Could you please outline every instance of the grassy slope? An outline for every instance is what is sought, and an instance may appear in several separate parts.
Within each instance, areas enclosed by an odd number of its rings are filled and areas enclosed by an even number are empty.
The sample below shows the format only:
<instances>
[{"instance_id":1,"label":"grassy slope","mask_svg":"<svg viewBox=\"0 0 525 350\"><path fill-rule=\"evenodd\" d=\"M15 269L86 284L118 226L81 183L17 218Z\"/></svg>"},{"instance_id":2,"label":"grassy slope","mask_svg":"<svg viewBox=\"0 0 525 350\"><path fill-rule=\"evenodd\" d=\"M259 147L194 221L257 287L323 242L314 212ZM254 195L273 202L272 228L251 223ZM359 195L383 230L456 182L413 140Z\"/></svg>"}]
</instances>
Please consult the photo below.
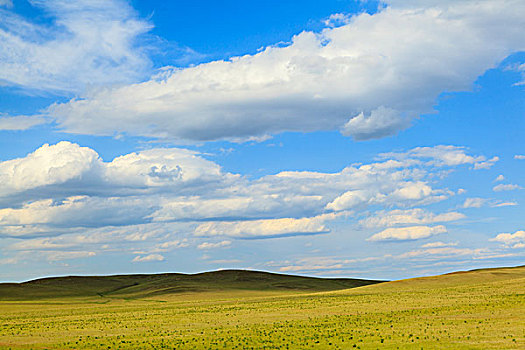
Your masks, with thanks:
<instances>
[{"instance_id":1,"label":"grassy slope","mask_svg":"<svg viewBox=\"0 0 525 350\"><path fill-rule=\"evenodd\" d=\"M35 280L23 283L8 283L0 284L0 300L23 300L27 301L45 299L94 297L133 298L142 298L172 294L206 292L255 291L259 292L274 291L306 291L315 292L345 289L377 283L380 281L356 279L327 279L304 277L245 270L222 270L197 274L162 274L140 275L125 275L90 277L81 277L77 276L48 278Z\"/></svg>"},{"instance_id":2,"label":"grassy slope","mask_svg":"<svg viewBox=\"0 0 525 350\"><path fill-rule=\"evenodd\" d=\"M255 295L248 290L212 291L205 293L161 294L145 299L129 300L99 297L96 304L92 298L82 299L65 298L45 301L0 301L0 347L25 348L163 348L248 348L267 349L288 348L436 349L525 349L525 267L491 269L391 282L338 291L313 293L306 292L292 294L274 289Z\"/></svg>"}]
</instances>

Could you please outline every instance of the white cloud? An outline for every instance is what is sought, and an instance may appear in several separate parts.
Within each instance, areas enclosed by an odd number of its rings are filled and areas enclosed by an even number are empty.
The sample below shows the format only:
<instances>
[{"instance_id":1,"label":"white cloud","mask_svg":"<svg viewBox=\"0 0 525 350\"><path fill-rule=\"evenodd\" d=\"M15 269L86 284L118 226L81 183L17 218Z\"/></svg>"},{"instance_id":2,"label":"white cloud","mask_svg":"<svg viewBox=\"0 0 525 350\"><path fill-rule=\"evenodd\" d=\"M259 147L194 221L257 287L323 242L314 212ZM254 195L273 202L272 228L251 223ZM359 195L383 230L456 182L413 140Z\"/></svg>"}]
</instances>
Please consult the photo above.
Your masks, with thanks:
<instances>
[{"instance_id":1,"label":"white cloud","mask_svg":"<svg viewBox=\"0 0 525 350\"><path fill-rule=\"evenodd\" d=\"M344 264L336 263L335 264L323 265L298 265L284 266L279 268L280 273L281 272L288 272L311 271L322 270L339 269L344 267Z\"/></svg>"},{"instance_id":2,"label":"white cloud","mask_svg":"<svg viewBox=\"0 0 525 350\"><path fill-rule=\"evenodd\" d=\"M503 233L499 234L494 238L489 240L492 241L500 242L502 243L513 248L524 248L525 246L525 231L521 230L520 230L513 233Z\"/></svg>"},{"instance_id":3,"label":"white cloud","mask_svg":"<svg viewBox=\"0 0 525 350\"><path fill-rule=\"evenodd\" d=\"M38 125L45 123L46 121L45 119L38 116L7 116L0 113L0 130L26 130Z\"/></svg>"},{"instance_id":4,"label":"white cloud","mask_svg":"<svg viewBox=\"0 0 525 350\"><path fill-rule=\"evenodd\" d=\"M56 184L61 184L69 180L75 179L79 179L85 174L91 171L96 172L99 161L98 154L90 148L82 147L66 142L62 142L51 146L46 144L24 158L5 161L0 163L0 195L4 195L29 189Z\"/></svg>"},{"instance_id":5,"label":"white cloud","mask_svg":"<svg viewBox=\"0 0 525 350\"><path fill-rule=\"evenodd\" d=\"M195 236L225 236L241 238L264 238L284 236L297 235L328 233L329 229L324 225L326 221L335 218L335 214L328 214L317 217L295 219L293 218L286 218L262 220L245 221L239 222L211 222L200 224L195 231Z\"/></svg>"},{"instance_id":6,"label":"white cloud","mask_svg":"<svg viewBox=\"0 0 525 350\"><path fill-rule=\"evenodd\" d=\"M443 92L470 90L476 78L511 54L525 49L525 37L521 34L525 29L525 3L508 0L486 1L461 1L442 6L412 2L410 7L401 6L396 2L373 15L362 13L351 18L347 24L334 28L327 28L320 33L303 32L293 37L291 44L284 47L272 46L256 54L232 58L226 61L215 61L183 69L173 69L142 83L112 88L92 89L89 94L49 107L48 112L65 131L109 136L122 132L131 134L195 141L225 139L248 139L286 131L342 130L360 140L391 135L408 126L413 118L432 111L437 97ZM488 168L494 163L495 159L474 164L475 168Z\"/></svg>"},{"instance_id":7,"label":"white cloud","mask_svg":"<svg viewBox=\"0 0 525 350\"><path fill-rule=\"evenodd\" d=\"M185 248L191 246L191 241L186 238L182 239L180 237L185 235L189 228L194 226L187 223L170 223L168 224L145 224L122 226L109 226L94 228L67 229L58 236L51 237L27 238L19 240L4 248L8 251L15 252L18 259L26 260L23 256L41 257L50 261L81 258L95 255L82 255L77 252L92 252L98 255L103 255L119 253L139 255L143 258L149 255L160 254L177 249ZM57 233L51 230L47 235L56 235Z\"/></svg>"},{"instance_id":8,"label":"white cloud","mask_svg":"<svg viewBox=\"0 0 525 350\"><path fill-rule=\"evenodd\" d=\"M516 86L525 85L525 63L521 63L523 64L516 64L511 66L510 69L515 71L521 73L523 80L514 84ZM525 156L520 156L524 158L515 158L518 159L525 159L525 158Z\"/></svg>"},{"instance_id":9,"label":"white cloud","mask_svg":"<svg viewBox=\"0 0 525 350\"><path fill-rule=\"evenodd\" d=\"M456 212L450 212L439 214L435 214L424 210L420 208L413 208L415 209L403 210L398 209L387 212L383 211L377 212L372 216L362 220L359 223L366 228L389 227L400 225L408 225L406 224L417 225L432 224L434 223L456 221L465 218L464 214Z\"/></svg>"},{"instance_id":10,"label":"white cloud","mask_svg":"<svg viewBox=\"0 0 525 350\"><path fill-rule=\"evenodd\" d=\"M367 116L362 112L352 118L341 128L341 133L346 136L352 136L356 141L382 138L393 134L400 130L406 129L411 124L411 118L401 115L401 113L393 109L381 106L373 110Z\"/></svg>"},{"instance_id":11,"label":"white cloud","mask_svg":"<svg viewBox=\"0 0 525 350\"><path fill-rule=\"evenodd\" d=\"M23 88L63 93L84 91L88 86L119 83L130 83L145 76L151 65L145 51L135 46L137 39L152 28L151 24L139 18L134 9L124 0L97 1L93 0L66 1L58 0L32 0L31 5L45 12L44 16L52 18L52 24L47 25L31 22L9 10L0 11L0 83L18 86ZM3 5L11 5L10 1L3 0Z\"/></svg>"},{"instance_id":12,"label":"white cloud","mask_svg":"<svg viewBox=\"0 0 525 350\"><path fill-rule=\"evenodd\" d=\"M134 227L127 227L130 233L125 236L125 243L132 243L127 245L135 246L137 242L140 246L138 250L133 250L133 254L148 254L159 253L190 247L190 244L187 238L180 240L179 239L173 240L169 240L178 227L178 225L170 224L171 225L166 225L155 233L131 233L134 231ZM164 242L158 243L152 246L150 245L160 240ZM170 234L167 233L168 230L171 230ZM144 226L152 226L150 225L141 225ZM151 244L145 244L146 242ZM159 233L164 233L160 235ZM120 245L122 242L119 242Z\"/></svg>"},{"instance_id":13,"label":"white cloud","mask_svg":"<svg viewBox=\"0 0 525 350\"><path fill-rule=\"evenodd\" d=\"M1 259L0 260L0 265L11 265L18 264L19 262L17 258L3 258Z\"/></svg>"},{"instance_id":14,"label":"white cloud","mask_svg":"<svg viewBox=\"0 0 525 350\"><path fill-rule=\"evenodd\" d=\"M494 182L498 182L506 180L505 179L505 178L504 176L500 174L501 175L498 175L494 181Z\"/></svg>"},{"instance_id":15,"label":"white cloud","mask_svg":"<svg viewBox=\"0 0 525 350\"><path fill-rule=\"evenodd\" d=\"M115 158L112 162L105 163L94 150L67 142L61 142L55 145L44 145L26 157L0 162L0 198L15 194L20 195L25 193L33 199L48 195L61 196L77 196L83 194L109 196L128 196L134 194L145 194L160 191L176 191L182 194L189 193L197 195L204 184L212 182L218 187L226 185L240 177L236 175L222 174L218 165L199 156L193 151L178 148L154 149L130 154Z\"/></svg>"},{"instance_id":16,"label":"white cloud","mask_svg":"<svg viewBox=\"0 0 525 350\"><path fill-rule=\"evenodd\" d=\"M90 257L92 257L96 255L96 253L91 251L54 251L56 252L51 252L47 253L47 260L50 261L56 261L69 260Z\"/></svg>"},{"instance_id":17,"label":"white cloud","mask_svg":"<svg viewBox=\"0 0 525 350\"><path fill-rule=\"evenodd\" d=\"M347 210L366 207L366 206L376 204L389 204L401 206L405 206L422 205L443 200L447 198L448 192L432 189L427 183L420 181L408 181L404 182L399 180L395 182L394 188L383 192L376 189L356 190L348 191L339 196L326 205L326 209L337 211ZM382 186L386 189L389 183L385 182Z\"/></svg>"},{"instance_id":18,"label":"white cloud","mask_svg":"<svg viewBox=\"0 0 525 350\"><path fill-rule=\"evenodd\" d=\"M141 256L139 255L135 257L132 261L133 262L145 262L160 261L164 261L165 259L165 257L159 254L149 254L151 255Z\"/></svg>"},{"instance_id":19,"label":"white cloud","mask_svg":"<svg viewBox=\"0 0 525 350\"><path fill-rule=\"evenodd\" d=\"M69 197L59 200L48 199L25 203L21 208L10 208L0 209L0 232L2 232L2 226L4 226L29 228L36 225L43 227L49 225L48 232L54 231L53 227L67 227L123 225L135 222L146 222L146 217L152 210L152 205L149 198L139 200L131 198L102 198L82 196L76 197Z\"/></svg>"},{"instance_id":20,"label":"white cloud","mask_svg":"<svg viewBox=\"0 0 525 350\"><path fill-rule=\"evenodd\" d=\"M506 191L510 191L520 189L522 189L522 187L518 185L514 184L500 184L493 187L493 191L497 192Z\"/></svg>"},{"instance_id":21,"label":"white cloud","mask_svg":"<svg viewBox=\"0 0 525 350\"><path fill-rule=\"evenodd\" d=\"M519 204L516 202L496 202L491 205L493 207L500 207L515 206Z\"/></svg>"},{"instance_id":22,"label":"white cloud","mask_svg":"<svg viewBox=\"0 0 525 350\"><path fill-rule=\"evenodd\" d=\"M338 197L327 205L326 208L331 210L338 211L349 209L356 207L360 205L367 204L371 199L370 197L376 193L371 193L364 190L351 190L353 191L348 191Z\"/></svg>"},{"instance_id":23,"label":"white cloud","mask_svg":"<svg viewBox=\"0 0 525 350\"><path fill-rule=\"evenodd\" d=\"M167 250L177 249L182 248L188 247L190 245L187 243L187 239L183 239L185 240L176 240L164 242L158 245L158 248L164 251Z\"/></svg>"},{"instance_id":24,"label":"white cloud","mask_svg":"<svg viewBox=\"0 0 525 350\"><path fill-rule=\"evenodd\" d=\"M521 160L525 160L525 155L516 155L515 154L514 159Z\"/></svg>"},{"instance_id":25,"label":"white cloud","mask_svg":"<svg viewBox=\"0 0 525 350\"><path fill-rule=\"evenodd\" d=\"M406 227L392 228L388 228L376 234L375 234L366 240L373 241L391 241L412 240L416 240L426 238L435 235L448 232L444 225L432 226L434 227L426 226L416 226Z\"/></svg>"},{"instance_id":26,"label":"white cloud","mask_svg":"<svg viewBox=\"0 0 525 350\"><path fill-rule=\"evenodd\" d=\"M337 13L330 15L325 21L324 19L324 24L328 27L333 27L331 28L337 27L348 24L351 20L351 16L343 13Z\"/></svg>"},{"instance_id":27,"label":"white cloud","mask_svg":"<svg viewBox=\"0 0 525 350\"><path fill-rule=\"evenodd\" d=\"M479 169L490 169L495 163L499 161L499 157L496 156L486 161L474 164L474 169L478 170Z\"/></svg>"},{"instance_id":28,"label":"white cloud","mask_svg":"<svg viewBox=\"0 0 525 350\"><path fill-rule=\"evenodd\" d=\"M424 245L422 249L413 250L403 253L394 255L390 254L385 254L381 256L370 256L363 258L347 258L339 256L324 256L300 258L292 262L288 260L281 262L270 262L265 266L277 266L281 272L316 271L344 270L347 274L351 271L360 272L364 269L368 271L373 270L376 264L380 264L390 272L392 265L392 260L402 260L406 263L413 262L420 264L423 263L427 264L430 262L432 266L441 265L471 263L475 260L500 258L504 257L515 256L515 254L503 254L484 248L477 249L463 248L456 247L457 243L451 243L435 242ZM462 262L458 262L458 257L463 257L468 260ZM419 266L412 265L411 268L418 268ZM408 265L403 265L405 269ZM363 266L358 268L355 266Z\"/></svg>"},{"instance_id":29,"label":"white cloud","mask_svg":"<svg viewBox=\"0 0 525 350\"><path fill-rule=\"evenodd\" d=\"M394 257L400 259L409 259L413 258L439 255L442 260L444 256L454 257L466 255L471 255L478 259L483 257L479 255L486 252L486 250L482 249L457 248L451 247L437 247L435 248L430 248L418 250L410 251Z\"/></svg>"},{"instance_id":30,"label":"white cloud","mask_svg":"<svg viewBox=\"0 0 525 350\"><path fill-rule=\"evenodd\" d=\"M115 232L115 239L126 241L138 241L150 239L156 230L168 234L173 225L185 225L185 230L203 235L231 235L235 237L270 237L298 234L311 234L329 232L328 222L337 216L357 216L368 210L390 210L379 215L389 215L400 223L415 225L450 221L462 218L460 213L433 214L410 208L443 200L455 194L449 190L438 188L434 176L443 167L445 172L452 165L470 164L480 156L469 156L464 149L440 147L435 159L429 147L425 158L413 157L414 150L395 155L403 160L386 159L368 164L349 166L336 173L287 171L253 180L224 171L215 163L205 159L198 152L177 148L146 150L121 156L105 163L93 149L66 142L61 142L55 145L45 145L25 157L0 162L0 235L22 238L47 237L82 233L89 229L90 234L103 235L92 230L110 228ZM448 163L441 161L447 150L462 158ZM169 247L148 247L149 252L159 252ZM173 241L174 237L169 237L163 242Z\"/></svg>"},{"instance_id":31,"label":"white cloud","mask_svg":"<svg viewBox=\"0 0 525 350\"><path fill-rule=\"evenodd\" d=\"M483 206L486 202L487 200L483 198L479 198L475 197L476 198L467 198L464 203L463 206L463 208L479 208Z\"/></svg>"},{"instance_id":32,"label":"white cloud","mask_svg":"<svg viewBox=\"0 0 525 350\"><path fill-rule=\"evenodd\" d=\"M433 189L430 186L423 182L411 182L400 188L396 189L393 194L396 197L400 199L413 200L420 200L424 198L428 197L433 193Z\"/></svg>"},{"instance_id":33,"label":"white cloud","mask_svg":"<svg viewBox=\"0 0 525 350\"><path fill-rule=\"evenodd\" d=\"M243 262L242 260L236 259L219 259L217 260L210 260L209 263L222 265L229 264L238 264Z\"/></svg>"},{"instance_id":34,"label":"white cloud","mask_svg":"<svg viewBox=\"0 0 525 350\"><path fill-rule=\"evenodd\" d=\"M482 169L487 167L487 164L493 164L500 159L498 157L494 157L488 160L483 156L472 156L466 153L466 149L463 147L448 145L438 145L440 146L428 147L417 147L407 152L398 153L394 152L386 153L381 154L381 157L397 159L405 162L408 159L419 159L422 161L426 161L428 165L443 166L455 166L463 164L470 164L474 165L474 169Z\"/></svg>"},{"instance_id":35,"label":"white cloud","mask_svg":"<svg viewBox=\"0 0 525 350\"><path fill-rule=\"evenodd\" d=\"M18 250L22 251L29 250L56 250L64 248L68 248L74 245L70 242L66 242L50 238L37 238L39 239L23 240L11 245L10 248L12 250Z\"/></svg>"},{"instance_id":36,"label":"white cloud","mask_svg":"<svg viewBox=\"0 0 525 350\"><path fill-rule=\"evenodd\" d=\"M9 8L13 7L13 3L12 0L0 0L0 6L3 6Z\"/></svg>"},{"instance_id":37,"label":"white cloud","mask_svg":"<svg viewBox=\"0 0 525 350\"><path fill-rule=\"evenodd\" d=\"M226 241L216 242L217 243L204 242L198 245L197 249L202 249L206 250L219 248L228 247L230 246L232 242L230 241L228 241L224 240Z\"/></svg>"},{"instance_id":38,"label":"white cloud","mask_svg":"<svg viewBox=\"0 0 525 350\"><path fill-rule=\"evenodd\" d=\"M458 244L458 242L451 242L447 243L443 242L431 242L433 243L428 243L421 246L423 248L435 248L446 247L457 246Z\"/></svg>"},{"instance_id":39,"label":"white cloud","mask_svg":"<svg viewBox=\"0 0 525 350\"><path fill-rule=\"evenodd\" d=\"M294 263L294 265L289 265L289 261L287 261L288 264L279 268L279 271L284 272L312 271L343 269L352 264L362 262L368 262L381 259L376 257L363 258L359 259L348 259L337 257L317 257L313 257L301 258Z\"/></svg>"}]
</instances>

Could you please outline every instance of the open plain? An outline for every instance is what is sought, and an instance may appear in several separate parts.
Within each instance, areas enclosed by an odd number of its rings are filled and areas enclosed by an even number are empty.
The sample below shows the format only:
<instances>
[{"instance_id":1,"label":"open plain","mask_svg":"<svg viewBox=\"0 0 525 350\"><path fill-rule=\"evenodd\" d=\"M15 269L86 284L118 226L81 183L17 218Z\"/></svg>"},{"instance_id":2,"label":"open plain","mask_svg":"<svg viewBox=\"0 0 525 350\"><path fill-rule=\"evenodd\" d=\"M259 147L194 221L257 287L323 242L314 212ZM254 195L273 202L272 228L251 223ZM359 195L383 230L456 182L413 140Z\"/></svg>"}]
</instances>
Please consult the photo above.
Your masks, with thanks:
<instances>
[{"instance_id":1,"label":"open plain","mask_svg":"<svg viewBox=\"0 0 525 350\"><path fill-rule=\"evenodd\" d=\"M44 279L22 284L0 284L0 348L66 349L81 348L130 349L202 348L207 349L295 349L299 348L366 349L517 349L525 347L525 267L478 270L375 284L364 280L324 280L246 271L223 271L194 275L149 275Z\"/></svg>"}]
</instances>

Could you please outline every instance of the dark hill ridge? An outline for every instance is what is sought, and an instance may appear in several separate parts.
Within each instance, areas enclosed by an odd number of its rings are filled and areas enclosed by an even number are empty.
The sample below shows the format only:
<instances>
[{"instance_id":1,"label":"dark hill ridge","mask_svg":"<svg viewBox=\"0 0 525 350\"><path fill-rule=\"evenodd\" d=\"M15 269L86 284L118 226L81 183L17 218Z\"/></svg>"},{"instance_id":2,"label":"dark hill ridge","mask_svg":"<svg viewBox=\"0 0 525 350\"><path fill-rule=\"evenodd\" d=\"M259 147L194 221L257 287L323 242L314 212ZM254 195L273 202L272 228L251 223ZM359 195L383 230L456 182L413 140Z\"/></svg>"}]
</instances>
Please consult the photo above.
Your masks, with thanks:
<instances>
[{"instance_id":1,"label":"dark hill ridge","mask_svg":"<svg viewBox=\"0 0 525 350\"><path fill-rule=\"evenodd\" d=\"M0 283L0 300L23 300L50 299L68 297L93 297L138 298L188 292L216 292L233 290L256 291L281 291L285 290L294 291L314 292L340 290L378 283L383 281L343 278L316 278L246 270L221 270L217 271L194 274L181 274L177 273L98 276L76 276L44 278L21 283Z\"/></svg>"}]
</instances>

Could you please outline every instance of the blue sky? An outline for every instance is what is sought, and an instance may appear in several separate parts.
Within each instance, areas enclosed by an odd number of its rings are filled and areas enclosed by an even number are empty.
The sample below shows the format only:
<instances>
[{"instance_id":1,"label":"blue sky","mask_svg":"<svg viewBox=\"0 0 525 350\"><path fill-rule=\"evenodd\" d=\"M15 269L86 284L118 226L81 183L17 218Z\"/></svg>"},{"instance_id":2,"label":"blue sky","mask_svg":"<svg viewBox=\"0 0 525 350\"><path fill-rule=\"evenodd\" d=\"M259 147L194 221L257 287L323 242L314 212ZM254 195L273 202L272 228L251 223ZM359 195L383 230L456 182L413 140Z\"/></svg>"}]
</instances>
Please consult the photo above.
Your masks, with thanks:
<instances>
[{"instance_id":1,"label":"blue sky","mask_svg":"<svg viewBox=\"0 0 525 350\"><path fill-rule=\"evenodd\" d=\"M245 268L305 275L394 279L482 267L523 264L525 243L523 202L525 198L524 88L525 74L525 5L520 1L310 1L221 2L207 1L44 1L0 0L0 281L19 281L53 275L165 272L195 272L225 268Z\"/></svg>"}]
</instances>

